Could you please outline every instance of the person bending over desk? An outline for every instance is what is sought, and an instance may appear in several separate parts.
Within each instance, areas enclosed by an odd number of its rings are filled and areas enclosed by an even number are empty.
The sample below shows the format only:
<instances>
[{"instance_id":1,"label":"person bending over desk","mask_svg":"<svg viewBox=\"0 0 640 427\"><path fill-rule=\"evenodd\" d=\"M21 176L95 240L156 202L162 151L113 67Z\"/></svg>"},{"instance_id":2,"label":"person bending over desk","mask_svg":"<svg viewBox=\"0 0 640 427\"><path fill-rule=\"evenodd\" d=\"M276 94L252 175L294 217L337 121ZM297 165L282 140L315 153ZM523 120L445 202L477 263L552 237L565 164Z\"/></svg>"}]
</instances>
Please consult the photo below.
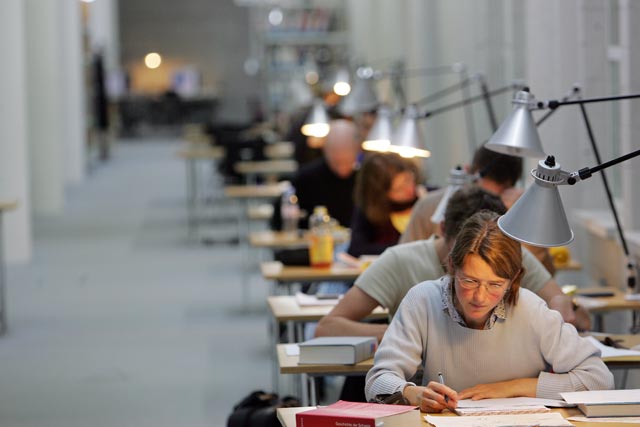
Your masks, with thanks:
<instances>
[{"instance_id":1,"label":"person bending over desk","mask_svg":"<svg viewBox=\"0 0 640 427\"><path fill-rule=\"evenodd\" d=\"M573 326L564 322L560 314L548 308L544 301L527 289L520 289L520 282L524 274L521 244L501 233L497 225L498 214L481 210L465 222L448 257L448 274L437 280L420 283L411 289L401 303L375 355L374 365L366 377L365 394L369 400L377 395L401 392L405 398L425 412L439 412L447 408L455 408L459 399L474 399L514 397L520 396L559 399L561 392L614 388L613 376L599 357L600 351L577 333ZM421 365L425 369L421 386L408 381ZM446 386L438 381L440 371L445 375Z\"/></svg>"},{"instance_id":2,"label":"person bending over desk","mask_svg":"<svg viewBox=\"0 0 640 427\"><path fill-rule=\"evenodd\" d=\"M392 317L403 298L412 286L423 281L436 279L444 275L447 256L464 221L474 213L482 209L487 209L502 214L507 210L498 197L483 190L476 186L468 186L455 193L447 204L444 221L441 225L443 238L432 237L428 239L397 245L388 249L359 276L355 283L328 315L322 318L316 330L316 336L340 335L377 336L380 341L388 326L383 324L370 324L360 322L379 305L388 309ZM590 317L584 310L574 313L571 299L563 294L559 286L538 260L523 248L523 263L526 272L522 281L522 286L538 294L551 308L559 311L565 320L576 324L578 329L586 330L590 329Z\"/></svg>"}]
</instances>

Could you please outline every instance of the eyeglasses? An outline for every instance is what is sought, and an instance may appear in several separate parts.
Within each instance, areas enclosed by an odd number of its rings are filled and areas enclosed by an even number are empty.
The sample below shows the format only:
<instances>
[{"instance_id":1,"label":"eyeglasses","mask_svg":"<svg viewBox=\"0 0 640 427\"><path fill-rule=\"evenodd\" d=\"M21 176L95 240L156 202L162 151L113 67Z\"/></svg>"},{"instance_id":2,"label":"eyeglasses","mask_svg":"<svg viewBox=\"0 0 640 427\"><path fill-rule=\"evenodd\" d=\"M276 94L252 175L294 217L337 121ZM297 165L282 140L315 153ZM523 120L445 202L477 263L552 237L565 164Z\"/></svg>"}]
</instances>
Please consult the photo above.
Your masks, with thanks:
<instances>
[{"instance_id":1,"label":"eyeglasses","mask_svg":"<svg viewBox=\"0 0 640 427\"><path fill-rule=\"evenodd\" d=\"M486 290L490 295L494 296L498 296L502 294L506 289L510 283L485 281L467 277L459 273L455 275L458 282L463 289L468 290L477 290L482 283L484 285Z\"/></svg>"}]
</instances>

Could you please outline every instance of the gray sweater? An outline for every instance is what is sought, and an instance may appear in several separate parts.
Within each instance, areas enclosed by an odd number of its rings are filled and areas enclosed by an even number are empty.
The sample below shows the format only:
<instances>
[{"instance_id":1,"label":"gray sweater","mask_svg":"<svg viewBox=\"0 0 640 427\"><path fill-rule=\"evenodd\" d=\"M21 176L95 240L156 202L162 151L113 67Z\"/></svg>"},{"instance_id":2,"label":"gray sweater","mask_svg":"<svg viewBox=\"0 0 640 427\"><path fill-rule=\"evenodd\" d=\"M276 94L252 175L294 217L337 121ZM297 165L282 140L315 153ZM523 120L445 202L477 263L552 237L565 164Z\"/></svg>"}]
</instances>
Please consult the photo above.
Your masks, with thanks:
<instances>
[{"instance_id":1,"label":"gray sweater","mask_svg":"<svg viewBox=\"0 0 640 427\"><path fill-rule=\"evenodd\" d=\"M517 304L507 309L505 319L498 319L491 329L477 330L460 325L446 313L443 298L444 287L449 287L449 277L445 276L439 280L423 282L412 288L403 300L376 353L374 367L367 373L365 391L368 400L379 394L387 394L403 390L406 385L416 385L406 380L413 376L421 365L424 369L423 386L430 381L438 381L437 373L442 372L449 387L459 391L477 384L497 382L521 378L538 378L536 397L560 399L559 392L614 388L613 376L600 358L600 351L579 335L573 325L564 323L560 314L548 308L543 300L528 290L521 288Z\"/></svg>"}]
</instances>

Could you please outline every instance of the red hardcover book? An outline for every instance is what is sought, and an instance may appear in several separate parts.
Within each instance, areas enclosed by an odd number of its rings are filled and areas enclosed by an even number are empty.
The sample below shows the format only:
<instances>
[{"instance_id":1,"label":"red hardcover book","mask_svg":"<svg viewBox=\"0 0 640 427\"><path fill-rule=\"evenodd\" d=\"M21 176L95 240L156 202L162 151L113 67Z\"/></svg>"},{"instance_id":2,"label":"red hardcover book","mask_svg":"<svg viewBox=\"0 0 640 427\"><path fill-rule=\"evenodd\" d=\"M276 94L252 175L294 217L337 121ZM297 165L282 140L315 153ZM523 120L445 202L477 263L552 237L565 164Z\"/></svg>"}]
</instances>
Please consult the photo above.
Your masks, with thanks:
<instances>
[{"instance_id":1,"label":"red hardcover book","mask_svg":"<svg viewBox=\"0 0 640 427\"><path fill-rule=\"evenodd\" d=\"M339 401L331 405L303 412L296 414L296 427L374 427L382 425L386 427L417 427L421 425L420 413L415 406L397 405L391 405L343 401Z\"/></svg>"}]
</instances>

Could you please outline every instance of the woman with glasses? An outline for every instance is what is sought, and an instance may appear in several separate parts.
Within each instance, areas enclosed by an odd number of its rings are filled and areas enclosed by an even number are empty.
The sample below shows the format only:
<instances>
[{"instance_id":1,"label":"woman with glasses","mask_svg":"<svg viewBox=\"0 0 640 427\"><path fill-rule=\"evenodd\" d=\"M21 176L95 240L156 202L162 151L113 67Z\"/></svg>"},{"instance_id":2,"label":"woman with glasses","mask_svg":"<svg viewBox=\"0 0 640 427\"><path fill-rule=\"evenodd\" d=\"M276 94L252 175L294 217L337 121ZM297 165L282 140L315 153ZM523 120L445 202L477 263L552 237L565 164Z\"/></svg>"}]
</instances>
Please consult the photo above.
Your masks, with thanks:
<instances>
[{"instance_id":1,"label":"woman with glasses","mask_svg":"<svg viewBox=\"0 0 640 427\"><path fill-rule=\"evenodd\" d=\"M413 287L402 301L376 353L374 366L367 375L365 391L367 398L399 392L412 404L427 412L440 412L446 408L455 409L458 400L525 396L558 399L562 392L613 388L613 376L601 360L599 350L579 335L573 326L563 321L559 313L548 308L543 300L531 292L519 286L523 273L521 248L519 243L503 234L497 226L497 213L482 211L466 220L448 257L448 274L438 280L424 282ZM424 370L422 385L417 385L409 380L421 366ZM441 372L445 381L438 379Z\"/></svg>"}]
</instances>

